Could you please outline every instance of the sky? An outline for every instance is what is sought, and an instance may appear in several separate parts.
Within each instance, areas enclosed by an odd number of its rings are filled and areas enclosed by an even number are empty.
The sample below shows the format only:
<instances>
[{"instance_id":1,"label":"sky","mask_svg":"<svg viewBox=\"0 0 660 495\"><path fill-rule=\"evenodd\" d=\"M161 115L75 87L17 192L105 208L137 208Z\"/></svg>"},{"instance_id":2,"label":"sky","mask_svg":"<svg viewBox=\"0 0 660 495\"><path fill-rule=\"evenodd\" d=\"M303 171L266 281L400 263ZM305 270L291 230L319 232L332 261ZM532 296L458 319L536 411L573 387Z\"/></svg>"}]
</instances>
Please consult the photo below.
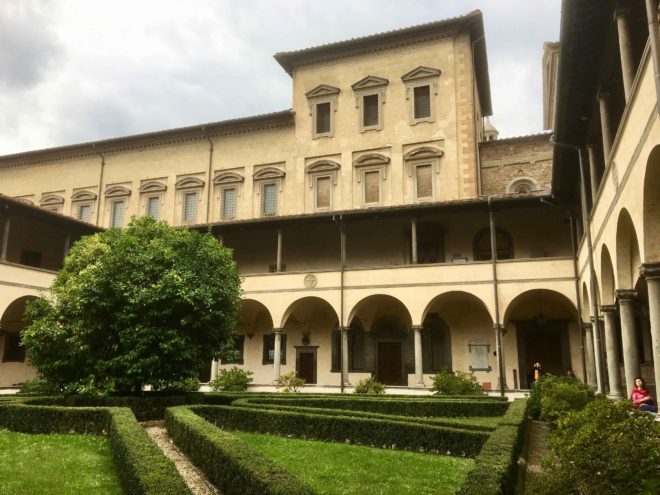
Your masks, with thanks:
<instances>
[{"instance_id":1,"label":"sky","mask_svg":"<svg viewBox=\"0 0 660 495\"><path fill-rule=\"evenodd\" d=\"M290 51L461 15L479 8L484 16L493 108L492 121L503 138L542 131L542 43L559 39L560 0L111 0L0 0L0 155L204 123L289 109L291 105L291 79L272 57L277 52Z\"/></svg>"}]
</instances>

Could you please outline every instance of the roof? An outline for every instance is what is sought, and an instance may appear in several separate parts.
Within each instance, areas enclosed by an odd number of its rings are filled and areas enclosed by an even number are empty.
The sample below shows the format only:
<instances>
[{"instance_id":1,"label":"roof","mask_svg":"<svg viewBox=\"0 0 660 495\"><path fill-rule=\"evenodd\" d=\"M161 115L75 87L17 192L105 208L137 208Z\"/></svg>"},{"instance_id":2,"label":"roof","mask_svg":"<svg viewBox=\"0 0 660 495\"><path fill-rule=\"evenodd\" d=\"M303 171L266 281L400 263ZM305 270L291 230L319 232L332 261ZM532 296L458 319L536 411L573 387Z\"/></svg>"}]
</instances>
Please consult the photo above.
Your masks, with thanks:
<instances>
[{"instance_id":1,"label":"roof","mask_svg":"<svg viewBox=\"0 0 660 495\"><path fill-rule=\"evenodd\" d=\"M104 229L95 225L79 220L75 218L58 213L53 212L21 200L10 197L0 193L0 212L15 212L41 220L77 228L80 230L86 230L90 233L103 231Z\"/></svg>"},{"instance_id":2,"label":"roof","mask_svg":"<svg viewBox=\"0 0 660 495\"><path fill-rule=\"evenodd\" d=\"M293 124L294 115L291 109L282 111L220 121L196 125L125 136L24 152L0 156L0 167L17 165L42 160L52 161L66 158L88 156L111 151L117 151L132 148L185 140L203 139L224 132L242 132L279 124Z\"/></svg>"},{"instance_id":3,"label":"roof","mask_svg":"<svg viewBox=\"0 0 660 495\"><path fill-rule=\"evenodd\" d=\"M543 131L545 132L534 133L523 135L500 138L490 141L482 141L479 145L496 145L499 143L505 143L511 141L528 140L537 139L541 139L545 138L550 139L553 133L547 131Z\"/></svg>"},{"instance_id":4,"label":"roof","mask_svg":"<svg viewBox=\"0 0 660 495\"><path fill-rule=\"evenodd\" d=\"M454 29L464 29L469 31L474 44L475 65L477 76L477 83L483 115L492 115L492 107L488 69L487 53L485 43L483 17L481 11L475 10L465 15L375 34L316 46L294 51L277 53L274 57L290 76L296 67L306 64L343 58L428 40L434 36L442 35Z\"/></svg>"}]
</instances>

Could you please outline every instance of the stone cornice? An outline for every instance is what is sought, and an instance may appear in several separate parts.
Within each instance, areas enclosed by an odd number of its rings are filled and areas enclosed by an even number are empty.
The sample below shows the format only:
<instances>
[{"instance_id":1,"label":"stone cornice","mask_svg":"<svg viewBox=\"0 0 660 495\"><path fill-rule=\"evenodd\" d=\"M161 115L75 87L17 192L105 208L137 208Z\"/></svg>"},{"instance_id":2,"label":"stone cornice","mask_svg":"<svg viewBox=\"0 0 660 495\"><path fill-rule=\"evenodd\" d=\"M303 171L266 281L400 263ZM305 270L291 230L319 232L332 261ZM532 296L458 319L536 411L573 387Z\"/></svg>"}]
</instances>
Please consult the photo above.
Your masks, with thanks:
<instances>
[{"instance_id":1,"label":"stone cornice","mask_svg":"<svg viewBox=\"0 0 660 495\"><path fill-rule=\"evenodd\" d=\"M660 262L651 262L649 263L645 263L641 265L640 270L640 275L647 280L656 279L660 278Z\"/></svg>"},{"instance_id":2,"label":"stone cornice","mask_svg":"<svg viewBox=\"0 0 660 495\"><path fill-rule=\"evenodd\" d=\"M622 301L629 301L631 302L637 300L638 293L636 290L628 289L617 289L615 292L617 300Z\"/></svg>"}]
</instances>

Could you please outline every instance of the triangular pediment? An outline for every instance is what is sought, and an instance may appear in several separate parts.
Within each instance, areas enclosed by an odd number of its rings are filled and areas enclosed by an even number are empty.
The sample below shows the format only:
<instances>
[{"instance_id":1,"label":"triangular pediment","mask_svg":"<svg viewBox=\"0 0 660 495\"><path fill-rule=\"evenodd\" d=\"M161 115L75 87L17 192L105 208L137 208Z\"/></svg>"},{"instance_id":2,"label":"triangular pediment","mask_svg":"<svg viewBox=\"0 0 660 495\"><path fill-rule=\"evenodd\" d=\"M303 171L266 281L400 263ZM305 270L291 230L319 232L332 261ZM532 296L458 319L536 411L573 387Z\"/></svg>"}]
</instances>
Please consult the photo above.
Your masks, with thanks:
<instances>
[{"instance_id":1,"label":"triangular pediment","mask_svg":"<svg viewBox=\"0 0 660 495\"><path fill-rule=\"evenodd\" d=\"M325 96L336 95L340 92L340 89L329 85L321 84L305 94L307 98L312 98Z\"/></svg>"},{"instance_id":2,"label":"triangular pediment","mask_svg":"<svg viewBox=\"0 0 660 495\"><path fill-rule=\"evenodd\" d=\"M366 77L357 82L352 85L352 89L355 90L363 89L382 86L386 85L390 82L387 79L375 76L366 76Z\"/></svg>"},{"instance_id":3,"label":"triangular pediment","mask_svg":"<svg viewBox=\"0 0 660 495\"><path fill-rule=\"evenodd\" d=\"M441 70L422 66L420 66L402 76L402 81L409 81L431 77L437 77L441 74Z\"/></svg>"}]
</instances>

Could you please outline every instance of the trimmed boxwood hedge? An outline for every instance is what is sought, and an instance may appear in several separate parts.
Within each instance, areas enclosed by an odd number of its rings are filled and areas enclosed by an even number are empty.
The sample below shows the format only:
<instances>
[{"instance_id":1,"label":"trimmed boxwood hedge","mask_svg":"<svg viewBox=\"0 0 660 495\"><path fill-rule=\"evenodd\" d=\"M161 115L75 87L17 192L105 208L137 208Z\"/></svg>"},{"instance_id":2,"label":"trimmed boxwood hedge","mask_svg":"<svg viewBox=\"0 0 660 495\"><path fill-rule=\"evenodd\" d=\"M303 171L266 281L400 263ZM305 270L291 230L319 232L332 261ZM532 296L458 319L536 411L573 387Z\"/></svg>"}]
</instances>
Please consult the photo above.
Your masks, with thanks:
<instances>
[{"instance_id":1,"label":"trimmed boxwood hedge","mask_svg":"<svg viewBox=\"0 0 660 495\"><path fill-rule=\"evenodd\" d=\"M187 407L173 407L166 410L165 419L168 433L196 466L200 468L221 491L224 495L311 495L316 492L294 475L252 449L243 441L227 432L221 430L193 412Z\"/></svg>"},{"instance_id":2,"label":"trimmed boxwood hedge","mask_svg":"<svg viewBox=\"0 0 660 495\"><path fill-rule=\"evenodd\" d=\"M474 424L450 422L445 420L441 417L419 418L413 418L409 416L400 416L343 409L325 409L288 405L260 403L254 403L247 399L238 399L232 403L233 406L273 410L280 410L310 414L317 414L329 416L342 416L359 417L379 419L385 419L395 421L401 421L409 423L424 424L469 430L482 431L491 431L495 430L495 426L486 426Z\"/></svg>"},{"instance_id":3,"label":"trimmed boxwood hedge","mask_svg":"<svg viewBox=\"0 0 660 495\"><path fill-rule=\"evenodd\" d=\"M508 402L500 401L489 401L485 400L473 401L469 399L457 400L425 400L405 399L401 400L391 399L383 400L379 398L362 398L351 400L329 396L321 397L311 397L299 396L293 399L280 397L257 397L247 399L252 404L268 404L291 405L316 408L331 409L345 409L392 415L419 417L434 417L501 416L506 412L509 406Z\"/></svg>"},{"instance_id":4,"label":"trimmed boxwood hedge","mask_svg":"<svg viewBox=\"0 0 660 495\"><path fill-rule=\"evenodd\" d=\"M488 433L416 423L374 418L301 413L279 410L272 410L233 406L189 406L191 410L211 422L223 428L262 433L267 433L336 442L349 442L377 447L428 451L451 455L476 456L488 437Z\"/></svg>"},{"instance_id":5,"label":"trimmed boxwood hedge","mask_svg":"<svg viewBox=\"0 0 660 495\"><path fill-rule=\"evenodd\" d=\"M514 493L517 473L517 458L520 451L527 424L526 409L527 401L521 399L513 402L506 416L484 445L480 453L476 458L474 467L468 474L465 482L458 495L510 495Z\"/></svg>"},{"instance_id":6,"label":"trimmed boxwood hedge","mask_svg":"<svg viewBox=\"0 0 660 495\"><path fill-rule=\"evenodd\" d=\"M136 420L131 411L125 408L101 408L81 407L75 408L40 406L17 404L0 404L0 428L27 433L73 433L108 434L115 468L120 479L124 493L131 495L171 495L192 493L178 473L172 461L167 459Z\"/></svg>"}]
</instances>

